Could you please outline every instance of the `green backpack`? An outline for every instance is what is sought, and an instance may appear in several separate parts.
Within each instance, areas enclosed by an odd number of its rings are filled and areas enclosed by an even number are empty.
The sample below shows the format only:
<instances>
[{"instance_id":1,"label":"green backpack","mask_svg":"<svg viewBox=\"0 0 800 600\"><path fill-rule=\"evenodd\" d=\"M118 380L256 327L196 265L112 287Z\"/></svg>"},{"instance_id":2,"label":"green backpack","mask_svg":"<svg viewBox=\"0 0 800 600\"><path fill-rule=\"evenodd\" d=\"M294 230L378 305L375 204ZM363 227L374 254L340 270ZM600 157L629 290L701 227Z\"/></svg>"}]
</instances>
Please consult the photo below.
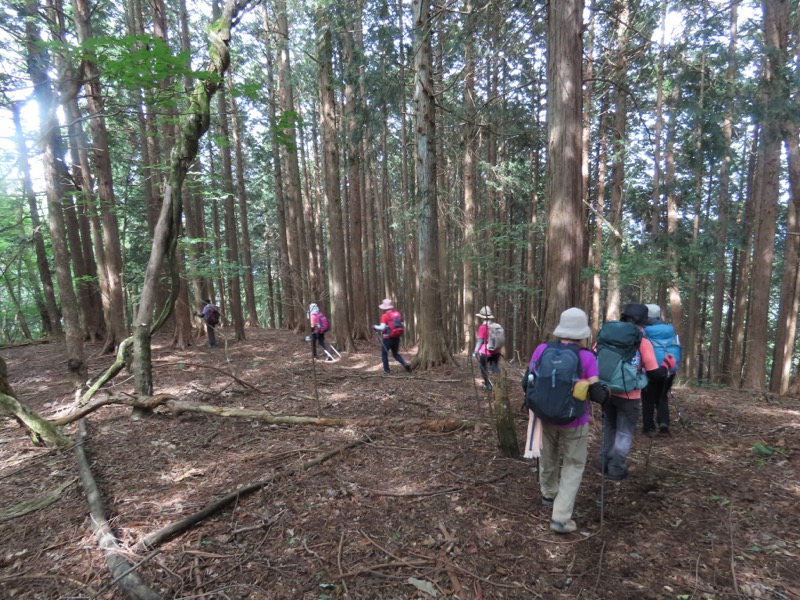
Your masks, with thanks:
<instances>
[{"instance_id":1,"label":"green backpack","mask_svg":"<svg viewBox=\"0 0 800 600\"><path fill-rule=\"evenodd\" d=\"M609 321L604 324L597 337L596 350L599 374L599 379L608 386L612 393L626 393L646 387L648 380L647 376L642 367L639 346L643 336L641 330L632 323L617 321Z\"/></svg>"}]
</instances>

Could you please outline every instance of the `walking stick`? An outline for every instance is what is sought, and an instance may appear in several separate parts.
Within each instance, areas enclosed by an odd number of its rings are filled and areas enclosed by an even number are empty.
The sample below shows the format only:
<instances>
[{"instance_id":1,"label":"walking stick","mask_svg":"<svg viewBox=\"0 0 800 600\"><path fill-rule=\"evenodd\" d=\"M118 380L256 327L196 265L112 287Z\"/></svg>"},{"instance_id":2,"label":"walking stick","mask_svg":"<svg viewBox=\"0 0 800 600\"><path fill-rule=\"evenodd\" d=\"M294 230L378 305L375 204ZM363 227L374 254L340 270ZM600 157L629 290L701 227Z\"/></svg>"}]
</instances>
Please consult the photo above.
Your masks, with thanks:
<instances>
[{"instance_id":1,"label":"walking stick","mask_svg":"<svg viewBox=\"0 0 800 600\"><path fill-rule=\"evenodd\" d=\"M600 499L600 527L602 528L604 520L604 490L606 470L606 463L607 459L605 453L605 443L606 429L604 425L606 418L606 413L601 406L602 421L601 422L601 476Z\"/></svg>"},{"instance_id":2,"label":"walking stick","mask_svg":"<svg viewBox=\"0 0 800 600\"><path fill-rule=\"evenodd\" d=\"M478 415L482 416L482 412L480 404L478 391L477 389L477 385L475 382L474 366L472 360L473 357L470 354L469 361L470 367L474 393Z\"/></svg>"},{"instance_id":3,"label":"walking stick","mask_svg":"<svg viewBox=\"0 0 800 600\"><path fill-rule=\"evenodd\" d=\"M671 388L669 392L671 400L674 405L678 416L678 421L684 429L688 429L688 426L684 420L675 396Z\"/></svg>"}]
</instances>

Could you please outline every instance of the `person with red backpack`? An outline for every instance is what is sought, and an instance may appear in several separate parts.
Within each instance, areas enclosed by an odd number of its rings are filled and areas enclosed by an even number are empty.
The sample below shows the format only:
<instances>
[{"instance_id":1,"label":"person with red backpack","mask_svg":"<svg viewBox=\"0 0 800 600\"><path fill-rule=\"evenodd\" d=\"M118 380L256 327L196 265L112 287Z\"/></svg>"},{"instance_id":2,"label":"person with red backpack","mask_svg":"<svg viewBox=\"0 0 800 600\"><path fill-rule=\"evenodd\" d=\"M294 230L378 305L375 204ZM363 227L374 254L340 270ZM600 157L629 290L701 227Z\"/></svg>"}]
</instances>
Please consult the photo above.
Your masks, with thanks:
<instances>
[{"instance_id":1,"label":"person with red backpack","mask_svg":"<svg viewBox=\"0 0 800 600\"><path fill-rule=\"evenodd\" d=\"M380 310L384 311L379 324L373 325L373 329L378 332L381 339L382 347L381 355L384 373L386 374L390 373L388 358L388 354L391 350L394 359L401 364L406 371L410 373L412 369L399 353L399 342L404 330L404 326L402 314L394 308L391 299L385 298L379 306Z\"/></svg>"},{"instance_id":2,"label":"person with red backpack","mask_svg":"<svg viewBox=\"0 0 800 600\"><path fill-rule=\"evenodd\" d=\"M312 330L311 340L312 342L312 358L317 359L317 343L327 356L325 362L333 362L333 356L325 343L325 334L330 328L328 319L320 310L316 303L310 303L308 310L308 316Z\"/></svg>"},{"instance_id":3,"label":"person with red backpack","mask_svg":"<svg viewBox=\"0 0 800 600\"><path fill-rule=\"evenodd\" d=\"M488 374L489 368L494 375L500 373L500 369L498 363L501 356L501 350L504 340L503 328L497 324L492 322L494 316L489 306L485 306L475 315L483 320L478 328L476 344L473 353L473 357L478 359L482 376L484 380L484 386L486 390L493 390L493 385ZM498 326L503 340L497 340L495 330Z\"/></svg>"}]
</instances>

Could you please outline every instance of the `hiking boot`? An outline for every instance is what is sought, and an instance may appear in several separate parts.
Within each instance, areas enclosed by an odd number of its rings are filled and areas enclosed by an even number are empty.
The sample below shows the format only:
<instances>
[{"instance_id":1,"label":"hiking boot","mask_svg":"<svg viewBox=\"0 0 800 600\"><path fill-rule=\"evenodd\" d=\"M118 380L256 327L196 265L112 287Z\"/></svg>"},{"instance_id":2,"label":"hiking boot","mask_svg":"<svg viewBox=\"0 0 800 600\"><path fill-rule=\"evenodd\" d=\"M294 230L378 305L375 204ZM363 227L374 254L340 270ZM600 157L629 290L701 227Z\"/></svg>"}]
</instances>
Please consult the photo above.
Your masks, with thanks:
<instances>
[{"instance_id":1,"label":"hiking boot","mask_svg":"<svg viewBox=\"0 0 800 600\"><path fill-rule=\"evenodd\" d=\"M325 359L325 362L334 362L334 359L329 357Z\"/></svg>"},{"instance_id":2,"label":"hiking boot","mask_svg":"<svg viewBox=\"0 0 800 600\"><path fill-rule=\"evenodd\" d=\"M550 498L543 496L542 497L542 504L545 506L552 506L554 503L554 498Z\"/></svg>"},{"instance_id":3,"label":"hiking boot","mask_svg":"<svg viewBox=\"0 0 800 600\"><path fill-rule=\"evenodd\" d=\"M491 391L493 388L493 386L491 382L486 382L484 385L484 389L488 391Z\"/></svg>"},{"instance_id":4,"label":"hiking boot","mask_svg":"<svg viewBox=\"0 0 800 600\"><path fill-rule=\"evenodd\" d=\"M411 366L406 364L405 366L404 364L404 368L406 372L411 373L412 371L412 370Z\"/></svg>"},{"instance_id":5,"label":"hiking boot","mask_svg":"<svg viewBox=\"0 0 800 600\"><path fill-rule=\"evenodd\" d=\"M621 474L617 474L607 473L606 478L612 481L621 481L627 478L629 473L627 467Z\"/></svg>"},{"instance_id":6,"label":"hiking boot","mask_svg":"<svg viewBox=\"0 0 800 600\"><path fill-rule=\"evenodd\" d=\"M574 520L570 519L564 522L554 521L551 520L550 525L550 529L553 531L561 534L574 532L577 530L577 526Z\"/></svg>"},{"instance_id":7,"label":"hiking boot","mask_svg":"<svg viewBox=\"0 0 800 600\"><path fill-rule=\"evenodd\" d=\"M644 429L642 433L643 433L643 435L649 438L653 438L654 437L656 433L655 429Z\"/></svg>"},{"instance_id":8,"label":"hiking boot","mask_svg":"<svg viewBox=\"0 0 800 600\"><path fill-rule=\"evenodd\" d=\"M383 372L386 376L386 374L390 374L391 372L391 371L387 369L388 370L384 370Z\"/></svg>"},{"instance_id":9,"label":"hiking boot","mask_svg":"<svg viewBox=\"0 0 800 600\"><path fill-rule=\"evenodd\" d=\"M670 430L668 425L664 424L660 424L659 427L659 433L666 435L670 435Z\"/></svg>"}]
</instances>

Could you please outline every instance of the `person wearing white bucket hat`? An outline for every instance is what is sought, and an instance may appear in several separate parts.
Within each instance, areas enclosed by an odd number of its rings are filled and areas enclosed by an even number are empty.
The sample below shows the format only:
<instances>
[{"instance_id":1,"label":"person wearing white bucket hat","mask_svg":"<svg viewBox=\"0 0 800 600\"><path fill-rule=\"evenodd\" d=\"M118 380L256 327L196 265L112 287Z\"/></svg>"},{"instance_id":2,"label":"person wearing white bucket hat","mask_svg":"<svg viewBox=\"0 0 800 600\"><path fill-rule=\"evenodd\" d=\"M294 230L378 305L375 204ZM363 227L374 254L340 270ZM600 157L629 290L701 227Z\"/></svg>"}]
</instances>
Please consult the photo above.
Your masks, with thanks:
<instances>
[{"instance_id":1,"label":"person wearing white bucket hat","mask_svg":"<svg viewBox=\"0 0 800 600\"><path fill-rule=\"evenodd\" d=\"M585 468L588 451L588 424L591 412L585 409L587 397L599 402L605 400L605 390L598 384L599 374L597 362L592 351L580 345L591 333L586 312L574 307L562 312L558 323L553 332L556 341L540 344L533 352L523 384L529 409L529 423L526 450L530 447L532 456L537 456L535 450L540 450L539 481L543 504L552 506L550 529L557 533L576 532L577 526L572 517L577 494Z\"/></svg>"},{"instance_id":2,"label":"person wearing white bucket hat","mask_svg":"<svg viewBox=\"0 0 800 600\"><path fill-rule=\"evenodd\" d=\"M472 356L478 359L481 373L483 377L485 390L490 390L494 388L488 375L488 369L491 369L492 373L496 374L500 372L498 364L501 353L501 347L502 343L498 346L496 338L491 344L490 339L492 335L491 328L496 328L497 324L490 323L494 318L490 306L483 306L476 315L483 322L478 326L476 344Z\"/></svg>"},{"instance_id":3,"label":"person wearing white bucket hat","mask_svg":"<svg viewBox=\"0 0 800 600\"><path fill-rule=\"evenodd\" d=\"M399 342L404 330L404 326L402 314L395 308L390 298L385 298L379 306L380 310L384 311L379 325L373 325L373 329L378 333L381 340L382 348L381 355L384 373L386 374L390 373L388 355L390 351L396 361L400 363L407 372L411 372L411 368L399 353Z\"/></svg>"}]
</instances>

